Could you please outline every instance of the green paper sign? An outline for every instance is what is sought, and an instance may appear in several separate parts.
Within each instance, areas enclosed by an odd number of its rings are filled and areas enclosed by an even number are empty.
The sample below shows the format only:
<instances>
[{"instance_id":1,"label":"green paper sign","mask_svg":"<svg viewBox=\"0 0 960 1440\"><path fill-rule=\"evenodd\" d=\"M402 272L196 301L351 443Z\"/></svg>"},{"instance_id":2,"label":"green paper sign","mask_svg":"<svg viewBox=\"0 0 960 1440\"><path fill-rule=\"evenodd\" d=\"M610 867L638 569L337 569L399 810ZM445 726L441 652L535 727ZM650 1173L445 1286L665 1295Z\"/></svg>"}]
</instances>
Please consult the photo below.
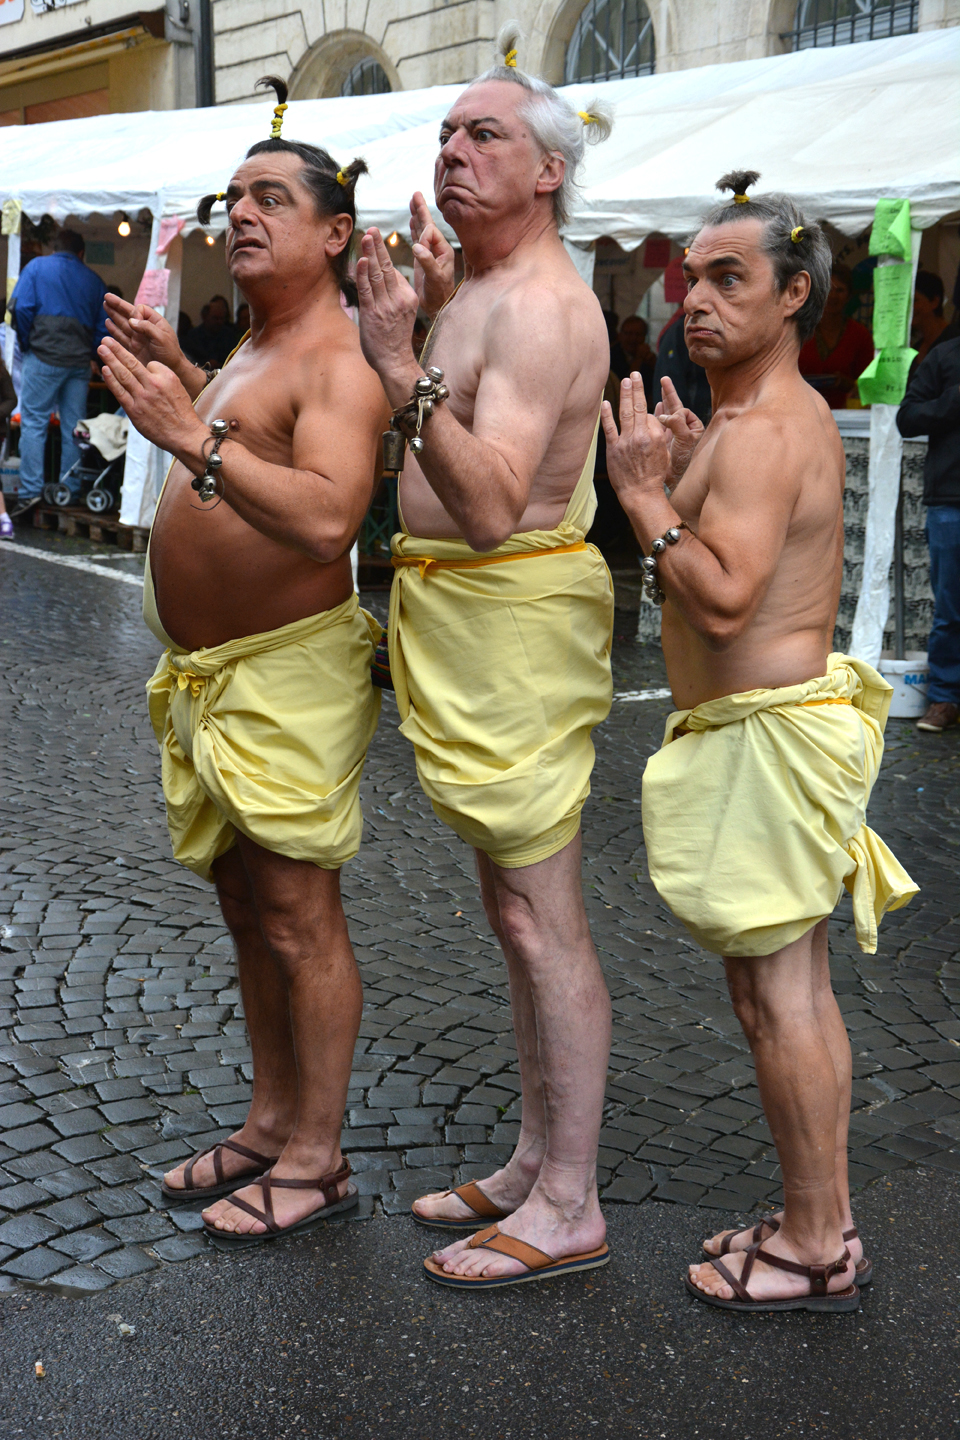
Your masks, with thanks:
<instances>
[{"instance_id":1,"label":"green paper sign","mask_svg":"<svg viewBox=\"0 0 960 1440\"><path fill-rule=\"evenodd\" d=\"M862 405L883 404L899 405L904 396L910 367L918 352L908 347L900 347L882 350L859 377L858 388Z\"/></svg>"},{"instance_id":2,"label":"green paper sign","mask_svg":"<svg viewBox=\"0 0 960 1440\"><path fill-rule=\"evenodd\" d=\"M877 202L874 222L869 241L869 256L891 255L903 260L911 259L911 243L910 202L905 199L882 199Z\"/></svg>"},{"instance_id":3,"label":"green paper sign","mask_svg":"<svg viewBox=\"0 0 960 1440\"><path fill-rule=\"evenodd\" d=\"M902 262L878 266L874 272L873 340L877 350L893 350L903 346L905 341L910 304L912 265Z\"/></svg>"}]
</instances>

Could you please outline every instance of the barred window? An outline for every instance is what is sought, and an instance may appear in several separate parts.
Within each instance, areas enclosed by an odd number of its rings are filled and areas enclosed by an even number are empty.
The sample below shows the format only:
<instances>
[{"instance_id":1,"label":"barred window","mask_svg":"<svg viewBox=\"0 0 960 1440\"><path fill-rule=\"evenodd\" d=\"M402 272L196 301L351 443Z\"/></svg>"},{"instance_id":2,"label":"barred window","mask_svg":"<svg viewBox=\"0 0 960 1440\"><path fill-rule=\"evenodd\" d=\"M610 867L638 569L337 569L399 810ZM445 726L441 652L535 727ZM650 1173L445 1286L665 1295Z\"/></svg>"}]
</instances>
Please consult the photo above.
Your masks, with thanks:
<instances>
[{"instance_id":1,"label":"barred window","mask_svg":"<svg viewBox=\"0 0 960 1440\"><path fill-rule=\"evenodd\" d=\"M578 21L566 52L565 83L605 80L651 74L655 69L655 42L652 19L645 0L590 0Z\"/></svg>"},{"instance_id":2,"label":"barred window","mask_svg":"<svg viewBox=\"0 0 960 1440\"><path fill-rule=\"evenodd\" d=\"M843 45L917 32L919 0L799 0L794 29L782 36L794 51L807 48Z\"/></svg>"},{"instance_id":3,"label":"barred window","mask_svg":"<svg viewBox=\"0 0 960 1440\"><path fill-rule=\"evenodd\" d=\"M363 96L391 92L391 85L389 79L381 65L373 57L367 56L352 67L343 83L340 92L342 96Z\"/></svg>"}]
</instances>

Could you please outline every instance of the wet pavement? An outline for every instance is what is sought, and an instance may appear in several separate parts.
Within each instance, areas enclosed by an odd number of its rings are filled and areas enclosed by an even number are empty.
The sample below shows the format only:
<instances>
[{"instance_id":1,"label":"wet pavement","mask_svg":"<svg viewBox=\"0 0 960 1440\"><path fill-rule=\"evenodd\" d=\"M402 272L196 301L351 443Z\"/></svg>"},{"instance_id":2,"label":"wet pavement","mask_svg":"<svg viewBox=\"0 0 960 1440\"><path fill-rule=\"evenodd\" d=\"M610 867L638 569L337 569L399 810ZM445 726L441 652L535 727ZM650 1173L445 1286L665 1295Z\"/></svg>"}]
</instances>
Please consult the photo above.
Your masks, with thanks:
<instances>
[{"instance_id":1,"label":"wet pavement","mask_svg":"<svg viewBox=\"0 0 960 1440\"><path fill-rule=\"evenodd\" d=\"M250 1062L231 952L211 889L169 859L155 747L142 691L159 649L139 620L138 558L117 559L55 536L42 550L128 572L123 580L0 550L4 780L0 804L0 1284L0 1321L72 1301L24 1293L23 1285L51 1284L63 1295L90 1295L138 1275L143 1278L96 1300L97 1314L121 1295L182 1297L196 1317L207 1276L249 1275L274 1313L270 1265L316 1270L325 1245L362 1253L370 1313L377 1309L377 1270L402 1252L407 1272L425 1245L403 1213L416 1193L488 1174L508 1153L518 1128L518 1078L503 966L479 905L469 852L432 816L388 698L364 779L365 846L344 873L344 898L367 999L342 1142L357 1173L364 1224L339 1226L329 1240L305 1237L231 1270L205 1247L195 1207L166 1207L157 1184L162 1170L241 1124L250 1093ZM640 777L671 705L663 699L620 699L596 735L598 763L584 821L584 887L592 927L614 1000L615 1026L599 1172L611 1224L676 1263L705 1225L776 1203L780 1178L746 1049L726 996L720 962L697 948L661 903L647 879L639 816ZM855 1082L851 1177L871 1206L890 1183L904 1214L915 1187L955 1218L960 1155L960 731L922 739L907 722L893 721L869 819L924 889L916 902L884 921L878 956L860 955L845 899L830 934L835 986L854 1042ZM625 696L665 685L660 651L634 644L635 615L618 614L614 689ZM240 1395L238 1429L215 1420L222 1434L269 1436L302 1432L253 1423ZM518 1417L491 1431L489 1405L476 1434L561 1435ZM765 1433L934 1436L938 1429L834 1430L812 1427ZM512 1298L503 1314L538 1314L549 1302L530 1286ZM93 1434L74 1420L64 1430L7 1428L11 1411L0 1405L0 1434ZM637 1283L609 1270L590 1292ZM424 1413L425 1424L403 1435L452 1434ZM351 1434L376 1434L363 1407ZM704 1411L704 1427L682 1434L725 1434ZM382 618L386 596L363 597ZM181 1435L211 1434L196 1418ZM740 1425L732 1408L722 1423L747 1435ZM244 1348L239 1330L224 1351ZM136 1436L158 1433L143 1418ZM438 1319L434 1295L420 1301Z\"/></svg>"}]
</instances>

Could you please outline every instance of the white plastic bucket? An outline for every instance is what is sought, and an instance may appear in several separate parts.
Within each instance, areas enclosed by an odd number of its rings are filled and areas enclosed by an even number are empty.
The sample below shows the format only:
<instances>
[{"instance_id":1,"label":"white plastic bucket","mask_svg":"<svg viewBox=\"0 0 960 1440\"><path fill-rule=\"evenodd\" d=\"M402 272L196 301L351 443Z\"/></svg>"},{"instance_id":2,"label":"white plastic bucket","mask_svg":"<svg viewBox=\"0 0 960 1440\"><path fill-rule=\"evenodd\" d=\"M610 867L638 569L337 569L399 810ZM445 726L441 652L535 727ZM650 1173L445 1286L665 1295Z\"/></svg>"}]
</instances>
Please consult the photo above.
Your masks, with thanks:
<instances>
[{"instance_id":1,"label":"white plastic bucket","mask_svg":"<svg viewBox=\"0 0 960 1440\"><path fill-rule=\"evenodd\" d=\"M927 709L928 665L927 652L908 651L904 660L895 659L888 651L882 654L878 667L879 673L895 688L889 713L891 718L919 718Z\"/></svg>"},{"instance_id":2,"label":"white plastic bucket","mask_svg":"<svg viewBox=\"0 0 960 1440\"><path fill-rule=\"evenodd\" d=\"M16 494L19 489L20 467L20 457L6 457L0 463L0 483L4 494Z\"/></svg>"}]
</instances>

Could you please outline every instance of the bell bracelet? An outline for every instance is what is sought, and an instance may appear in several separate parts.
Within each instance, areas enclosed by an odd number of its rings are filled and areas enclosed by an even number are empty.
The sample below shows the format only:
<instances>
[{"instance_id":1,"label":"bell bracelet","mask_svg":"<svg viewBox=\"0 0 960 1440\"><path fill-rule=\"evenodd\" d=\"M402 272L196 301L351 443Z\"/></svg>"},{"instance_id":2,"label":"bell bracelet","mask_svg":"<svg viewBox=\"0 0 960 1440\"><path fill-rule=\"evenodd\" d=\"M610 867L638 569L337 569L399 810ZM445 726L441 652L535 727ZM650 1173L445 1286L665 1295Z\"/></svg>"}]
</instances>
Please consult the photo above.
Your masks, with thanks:
<instances>
[{"instance_id":1,"label":"bell bracelet","mask_svg":"<svg viewBox=\"0 0 960 1440\"><path fill-rule=\"evenodd\" d=\"M439 367L431 366L415 382L412 398L393 412L388 430L383 434L383 471L399 476L403 468L404 454L408 441L411 453L418 456L423 452L424 444L421 433L424 422L432 416L437 406L448 398L449 390L443 382L445 372Z\"/></svg>"},{"instance_id":2,"label":"bell bracelet","mask_svg":"<svg viewBox=\"0 0 960 1440\"><path fill-rule=\"evenodd\" d=\"M219 451L223 440L228 437L229 423L222 419L215 419L210 426L210 436L205 439L201 446L201 453L205 462L205 468L202 475L193 479L191 483L192 487L197 493L202 506L215 498L218 505L225 492L223 479L220 473L223 461ZM208 444L212 444L209 453L206 448Z\"/></svg>"},{"instance_id":3,"label":"bell bracelet","mask_svg":"<svg viewBox=\"0 0 960 1440\"><path fill-rule=\"evenodd\" d=\"M641 558L642 582L644 593L653 604L661 608L667 598L661 589L657 578L658 558L668 547L676 544L681 539L681 530L690 528L681 520L678 524L667 529L663 535L652 542L650 555Z\"/></svg>"}]
</instances>

